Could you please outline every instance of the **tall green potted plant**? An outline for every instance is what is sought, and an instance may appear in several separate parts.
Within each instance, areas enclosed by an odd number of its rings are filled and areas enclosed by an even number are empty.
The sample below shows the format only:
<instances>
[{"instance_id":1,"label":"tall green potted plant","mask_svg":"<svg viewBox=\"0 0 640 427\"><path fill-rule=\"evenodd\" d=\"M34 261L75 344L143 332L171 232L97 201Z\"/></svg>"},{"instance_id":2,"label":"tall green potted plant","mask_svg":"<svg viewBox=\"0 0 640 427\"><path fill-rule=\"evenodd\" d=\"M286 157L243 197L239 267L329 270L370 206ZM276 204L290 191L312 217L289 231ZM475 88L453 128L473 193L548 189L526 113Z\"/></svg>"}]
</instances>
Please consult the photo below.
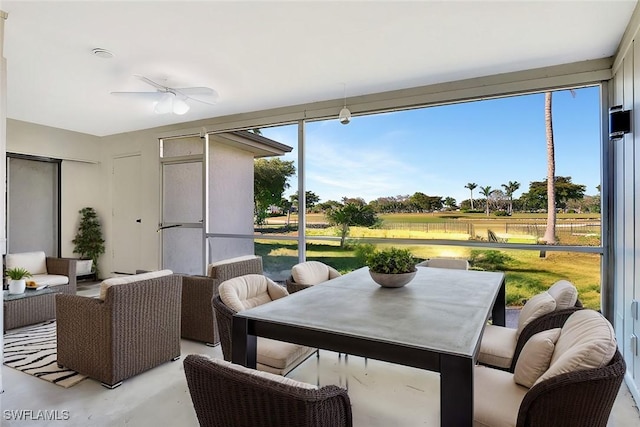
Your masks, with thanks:
<instances>
[{"instance_id":1,"label":"tall green potted plant","mask_svg":"<svg viewBox=\"0 0 640 427\"><path fill-rule=\"evenodd\" d=\"M100 221L94 208L88 207L84 207L79 212L81 216L79 226L75 238L71 241L75 246L73 252L79 254L82 259L92 260L92 272L99 278L98 258L105 253L104 239L102 233Z\"/></svg>"}]
</instances>

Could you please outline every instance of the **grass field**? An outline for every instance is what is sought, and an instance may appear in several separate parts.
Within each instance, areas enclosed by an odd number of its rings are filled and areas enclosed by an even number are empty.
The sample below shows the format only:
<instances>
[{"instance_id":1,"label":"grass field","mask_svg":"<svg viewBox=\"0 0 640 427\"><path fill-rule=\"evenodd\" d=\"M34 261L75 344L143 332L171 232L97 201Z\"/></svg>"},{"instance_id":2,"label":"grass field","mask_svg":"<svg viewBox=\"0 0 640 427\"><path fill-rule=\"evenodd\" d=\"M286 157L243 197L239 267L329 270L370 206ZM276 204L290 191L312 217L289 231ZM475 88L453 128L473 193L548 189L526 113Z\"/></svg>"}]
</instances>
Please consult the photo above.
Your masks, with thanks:
<instances>
[{"instance_id":1,"label":"grass field","mask_svg":"<svg viewBox=\"0 0 640 427\"><path fill-rule=\"evenodd\" d=\"M418 259L437 257L459 257L469 259L473 268L484 269L491 269L481 262L482 257L497 255L504 260L494 270L505 271L507 287L507 304L511 306L523 305L523 301L546 289L559 279L566 279L575 284L578 289L581 301L587 308L600 309L600 255L568 252L547 252L545 257L540 257L539 251L512 250L473 250L469 248L453 246L403 245L392 244L393 246L409 248ZM363 266L363 261L357 257L357 245L352 245L344 249L340 248L338 242L330 241L313 240L313 236L336 236L337 232L333 227L321 229L307 228L307 259L322 261L345 273ZM266 271L286 273L297 261L297 243L290 241L256 240L256 254L263 256ZM390 238L441 239L469 240L469 234L443 233L429 233L415 230L393 229L393 230L352 227L350 234L351 239L381 237ZM442 221L442 214L405 214L383 215L385 221L401 223ZM563 244L575 244L582 245L599 244L599 236L576 236L566 237L562 236ZM593 220L600 220L592 215L569 214L560 216L558 221ZM473 221L476 229L488 219L482 214L467 214L463 220ZM535 243L530 236L511 236L507 239L511 243ZM526 216L513 215L513 217L494 219L498 221L518 221ZM529 214L526 219L546 219L545 214ZM321 215L316 218L311 214L307 219L310 223L325 220ZM452 221L451 215L446 215L446 221ZM497 228L493 222L492 229Z\"/></svg>"}]
</instances>

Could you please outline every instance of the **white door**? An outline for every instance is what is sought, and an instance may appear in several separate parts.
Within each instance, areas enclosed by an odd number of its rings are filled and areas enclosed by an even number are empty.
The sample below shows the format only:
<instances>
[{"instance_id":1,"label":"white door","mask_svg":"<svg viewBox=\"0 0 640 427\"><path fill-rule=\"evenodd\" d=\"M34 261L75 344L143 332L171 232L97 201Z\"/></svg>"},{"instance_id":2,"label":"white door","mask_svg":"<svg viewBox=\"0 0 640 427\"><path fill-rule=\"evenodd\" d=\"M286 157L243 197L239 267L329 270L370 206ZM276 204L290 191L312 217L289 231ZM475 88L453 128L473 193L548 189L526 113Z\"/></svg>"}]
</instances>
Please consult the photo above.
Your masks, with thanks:
<instances>
[{"instance_id":1,"label":"white door","mask_svg":"<svg viewBox=\"0 0 640 427\"><path fill-rule=\"evenodd\" d=\"M141 224L143 220L141 216L141 203L142 195L140 189L140 155L132 155L130 156L114 158L112 179L113 183L113 239L112 244L113 250L112 265L114 273L134 274L136 270L141 268Z\"/></svg>"}]
</instances>

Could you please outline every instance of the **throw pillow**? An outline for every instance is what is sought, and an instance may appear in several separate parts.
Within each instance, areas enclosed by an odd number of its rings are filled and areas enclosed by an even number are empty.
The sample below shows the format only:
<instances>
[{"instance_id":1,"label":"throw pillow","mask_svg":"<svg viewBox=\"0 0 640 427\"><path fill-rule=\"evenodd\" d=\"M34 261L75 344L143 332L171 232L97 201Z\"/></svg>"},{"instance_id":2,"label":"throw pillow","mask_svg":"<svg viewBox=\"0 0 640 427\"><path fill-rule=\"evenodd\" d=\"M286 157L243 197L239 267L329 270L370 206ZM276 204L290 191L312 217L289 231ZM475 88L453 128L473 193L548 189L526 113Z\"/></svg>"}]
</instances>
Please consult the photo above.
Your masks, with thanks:
<instances>
[{"instance_id":1,"label":"throw pillow","mask_svg":"<svg viewBox=\"0 0 640 427\"><path fill-rule=\"evenodd\" d=\"M518 384L530 389L537 380L549 367L552 356L555 348L555 344L560 336L561 328L556 328L549 330L543 331L532 336L525 344L517 360L514 372L514 381Z\"/></svg>"}]
</instances>

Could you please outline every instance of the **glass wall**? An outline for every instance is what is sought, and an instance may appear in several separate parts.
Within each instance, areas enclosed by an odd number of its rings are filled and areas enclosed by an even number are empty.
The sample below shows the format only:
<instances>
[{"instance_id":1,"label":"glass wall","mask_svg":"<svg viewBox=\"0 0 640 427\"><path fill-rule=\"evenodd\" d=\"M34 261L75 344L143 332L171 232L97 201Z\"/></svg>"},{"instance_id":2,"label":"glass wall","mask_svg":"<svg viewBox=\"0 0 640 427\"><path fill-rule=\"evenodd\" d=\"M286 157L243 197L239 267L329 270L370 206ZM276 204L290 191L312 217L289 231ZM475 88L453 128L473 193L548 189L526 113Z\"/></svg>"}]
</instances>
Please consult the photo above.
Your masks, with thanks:
<instances>
[{"instance_id":1,"label":"glass wall","mask_svg":"<svg viewBox=\"0 0 640 427\"><path fill-rule=\"evenodd\" d=\"M297 124L259 129L261 135L291 147L291 151L275 161L294 167L286 173L286 184L282 194L271 194L267 210L255 211L255 252L263 257L267 275L282 282L299 258L300 222L297 199L299 174L303 175L306 204L304 238L306 259L322 261L344 273L363 266L365 255L376 247L391 246L408 247L419 260L437 257L465 258L473 268L506 270L509 304L515 305L560 279L572 280L579 287L586 306L599 308L601 240L600 198L601 168L600 87L586 87L553 92L552 97L553 159L550 154L545 115L545 94L540 93L353 117L348 125L341 124L336 118L306 123L301 141ZM547 233L547 174L551 158L555 167L555 225L553 233ZM275 158L256 159L256 178L260 173L258 169ZM304 154L304 164L299 163L299 144ZM348 223L340 219L346 216L352 218ZM255 186L255 194L263 190Z\"/></svg>"}]
</instances>

